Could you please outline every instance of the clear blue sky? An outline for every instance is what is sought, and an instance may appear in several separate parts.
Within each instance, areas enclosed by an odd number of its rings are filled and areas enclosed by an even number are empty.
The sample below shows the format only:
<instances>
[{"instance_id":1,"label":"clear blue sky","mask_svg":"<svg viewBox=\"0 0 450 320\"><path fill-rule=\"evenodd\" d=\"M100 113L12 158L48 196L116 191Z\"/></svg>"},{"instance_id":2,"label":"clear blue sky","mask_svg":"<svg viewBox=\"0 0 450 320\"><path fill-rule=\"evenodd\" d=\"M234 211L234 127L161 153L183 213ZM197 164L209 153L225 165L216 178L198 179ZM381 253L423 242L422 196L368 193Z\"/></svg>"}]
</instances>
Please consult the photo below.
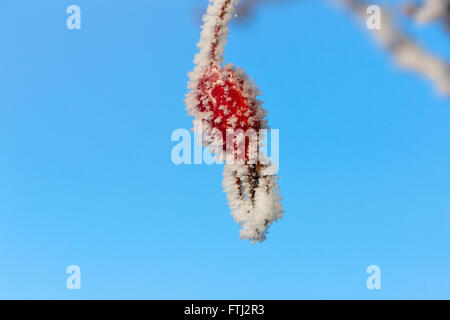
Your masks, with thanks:
<instances>
[{"instance_id":1,"label":"clear blue sky","mask_svg":"<svg viewBox=\"0 0 450 320\"><path fill-rule=\"evenodd\" d=\"M0 0L0 263L0 298L81 299L280 299L331 298L383 299L400 298L450 298L450 102L439 98L427 80L394 69L386 54L378 48L344 11L333 10L319 1L299 1L291 4L262 6L247 24L232 23L226 60L245 68L261 88L271 127L280 129L280 182L286 218L272 227L267 241L259 246L238 239L238 227L232 219L221 185L222 166L175 166L170 160L172 130L192 127L183 105L187 80L200 32L196 17L206 1ZM429 27L424 41L450 56L448 42L436 27ZM381 290L372 292L366 288L366 268L374 263L382 269ZM82 9L82 30L66 29L66 8L75 3ZM81 266L82 290L66 289L66 267L73 264Z\"/></svg>"}]
</instances>

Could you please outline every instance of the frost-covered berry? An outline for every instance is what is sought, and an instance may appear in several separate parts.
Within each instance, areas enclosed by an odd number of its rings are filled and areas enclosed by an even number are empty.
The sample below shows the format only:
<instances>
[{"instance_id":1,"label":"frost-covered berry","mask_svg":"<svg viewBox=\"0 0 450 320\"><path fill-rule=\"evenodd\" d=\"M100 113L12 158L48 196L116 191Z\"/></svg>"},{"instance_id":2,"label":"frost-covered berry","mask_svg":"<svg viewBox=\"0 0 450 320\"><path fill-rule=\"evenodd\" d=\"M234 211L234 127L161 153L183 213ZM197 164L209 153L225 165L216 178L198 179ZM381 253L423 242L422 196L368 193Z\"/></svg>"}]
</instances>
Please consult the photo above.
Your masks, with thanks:
<instances>
[{"instance_id":1,"label":"frost-covered berry","mask_svg":"<svg viewBox=\"0 0 450 320\"><path fill-rule=\"evenodd\" d=\"M235 69L230 63L223 68L213 65L206 69L198 83L197 93L198 109L200 113L208 114L202 119L207 123L207 127L219 130L223 139L223 150L227 152L227 148L239 148L239 143L235 143L231 146L227 145L227 141L233 141L230 136L238 132L248 134L245 143L245 161L249 160L248 150L249 151L250 138L258 138L259 130L263 127L264 123L263 119L264 113L259 102L256 98L257 91L242 70Z\"/></svg>"},{"instance_id":2,"label":"frost-covered berry","mask_svg":"<svg viewBox=\"0 0 450 320\"><path fill-rule=\"evenodd\" d=\"M257 88L242 69L236 68L230 64L223 66L223 55L228 29L227 24L231 18L237 0L215 0L210 2L207 12L203 19L204 23L199 44L200 51L194 59L196 66L193 72L189 73L190 80L188 84L189 91L185 100L188 113L201 123L203 130L210 132L215 130L219 132L222 140L221 149L225 152L227 161L230 154L232 161L237 160L237 163L225 164L223 185L234 219L241 227L241 238L248 239L253 242L260 242L264 240L269 226L275 221L282 218L283 212L276 173L278 169L268 161L260 161L259 146L259 129L267 129L266 113L257 97L259 93ZM202 138L202 143L207 147L214 145Z\"/></svg>"}]
</instances>

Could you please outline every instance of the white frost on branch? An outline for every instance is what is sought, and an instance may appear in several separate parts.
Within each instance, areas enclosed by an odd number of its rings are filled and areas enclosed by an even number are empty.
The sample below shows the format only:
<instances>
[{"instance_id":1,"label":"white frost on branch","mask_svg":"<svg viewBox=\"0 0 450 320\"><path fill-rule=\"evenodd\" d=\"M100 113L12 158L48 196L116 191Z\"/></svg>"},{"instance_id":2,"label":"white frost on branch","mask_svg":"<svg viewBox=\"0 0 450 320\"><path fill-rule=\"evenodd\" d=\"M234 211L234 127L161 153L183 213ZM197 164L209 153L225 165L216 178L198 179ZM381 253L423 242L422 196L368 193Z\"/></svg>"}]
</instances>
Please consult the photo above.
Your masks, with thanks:
<instances>
[{"instance_id":1,"label":"white frost on branch","mask_svg":"<svg viewBox=\"0 0 450 320\"><path fill-rule=\"evenodd\" d=\"M200 42L197 45L200 50L194 59L194 63L198 65L196 69L204 69L212 62L217 65L221 65L223 62L223 56L228 35L228 29L229 31L228 22L231 20L234 9L237 3L237 0L210 0L210 3L205 14L202 19L204 23L202 27Z\"/></svg>"},{"instance_id":2,"label":"white frost on branch","mask_svg":"<svg viewBox=\"0 0 450 320\"><path fill-rule=\"evenodd\" d=\"M433 82L438 91L444 96L450 96L450 65L446 60L431 53L410 36L397 27L393 19L392 14L387 8L383 8L382 30L373 30L376 38L381 45L390 52L396 64L401 68L409 70L427 78ZM450 33L450 0L425 0L409 4L406 8L406 12L416 21L421 24L433 22L443 22ZM367 16L366 9L371 5L377 5L377 1L349 0L334 0L335 2L340 3L349 8L358 17L366 22ZM240 19L245 19L249 16L256 6L266 2L285 2L288 0L242 0L241 6L244 14L239 16Z\"/></svg>"},{"instance_id":3,"label":"white frost on branch","mask_svg":"<svg viewBox=\"0 0 450 320\"><path fill-rule=\"evenodd\" d=\"M231 165L225 165L224 174L223 186L227 196L234 220L241 226L240 237L243 239L248 239L253 242L260 242L265 241L268 227L275 221L282 218L283 212L276 173L278 169L273 165L241 165L237 164Z\"/></svg>"},{"instance_id":4,"label":"white frost on branch","mask_svg":"<svg viewBox=\"0 0 450 320\"><path fill-rule=\"evenodd\" d=\"M438 91L443 95L450 96L450 66L445 60L432 54L422 47L410 37L397 28L388 9L383 8L381 18L381 30L371 30L380 44L392 54L394 60L399 67L412 71L424 76L433 82ZM359 0L337 0L353 12L357 16L365 22L367 18L366 10L368 6L366 2Z\"/></svg>"},{"instance_id":5,"label":"white frost on branch","mask_svg":"<svg viewBox=\"0 0 450 320\"><path fill-rule=\"evenodd\" d=\"M450 0L424 0L421 5L414 4L410 4L407 8L409 14L415 19L417 23L422 24L426 24L431 22L440 21L447 21L447 24L450 17Z\"/></svg>"},{"instance_id":6,"label":"white frost on branch","mask_svg":"<svg viewBox=\"0 0 450 320\"><path fill-rule=\"evenodd\" d=\"M202 29L199 42L197 46L199 50L194 59L195 67L193 71L188 74L189 79L188 86L189 91L185 98L186 109L191 116L196 120L201 121L204 127L204 131L212 129L209 123L212 117L212 113L207 106L205 110L200 110L199 105L199 90L200 80L205 76L205 72L209 72L209 78L222 82L220 68L223 63L223 56L229 28L228 23L232 17L233 12L238 0L210 0L206 13L202 19L204 23ZM202 97L202 101L203 105L208 106L208 102L213 98L210 97ZM213 87L215 83L208 82L204 84L209 89ZM214 65L216 68L209 69Z\"/></svg>"}]
</instances>

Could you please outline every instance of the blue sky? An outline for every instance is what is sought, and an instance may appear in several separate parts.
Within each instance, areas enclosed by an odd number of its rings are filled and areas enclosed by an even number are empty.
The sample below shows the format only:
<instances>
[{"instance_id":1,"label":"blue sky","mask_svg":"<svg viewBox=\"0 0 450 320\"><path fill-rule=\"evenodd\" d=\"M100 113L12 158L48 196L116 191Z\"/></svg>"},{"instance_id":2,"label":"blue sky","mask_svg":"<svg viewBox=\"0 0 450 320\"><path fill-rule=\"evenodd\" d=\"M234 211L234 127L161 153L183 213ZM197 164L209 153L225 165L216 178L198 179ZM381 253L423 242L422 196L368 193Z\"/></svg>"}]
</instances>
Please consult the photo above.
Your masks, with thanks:
<instances>
[{"instance_id":1,"label":"blue sky","mask_svg":"<svg viewBox=\"0 0 450 320\"><path fill-rule=\"evenodd\" d=\"M196 17L207 1L106 1L0 0L0 180L0 298L49 299L338 299L450 298L450 106L425 79L394 69L388 57L347 14L315 1L300 1L283 5L269 5L259 8L253 19L244 24L232 23L225 59L246 69L260 87L272 127L280 130L280 182L286 217L271 228L267 242L256 246L238 238L238 227L232 219L221 185L222 166L174 165L170 160L172 130L192 127L183 105L187 81L200 32ZM433 25L424 31L414 30L425 42L450 57L447 39ZM66 29L66 8L73 3L81 6L82 30ZM66 268L70 265L80 265L82 290L66 289ZM366 267L377 264L381 269L381 290L366 289Z\"/></svg>"}]
</instances>

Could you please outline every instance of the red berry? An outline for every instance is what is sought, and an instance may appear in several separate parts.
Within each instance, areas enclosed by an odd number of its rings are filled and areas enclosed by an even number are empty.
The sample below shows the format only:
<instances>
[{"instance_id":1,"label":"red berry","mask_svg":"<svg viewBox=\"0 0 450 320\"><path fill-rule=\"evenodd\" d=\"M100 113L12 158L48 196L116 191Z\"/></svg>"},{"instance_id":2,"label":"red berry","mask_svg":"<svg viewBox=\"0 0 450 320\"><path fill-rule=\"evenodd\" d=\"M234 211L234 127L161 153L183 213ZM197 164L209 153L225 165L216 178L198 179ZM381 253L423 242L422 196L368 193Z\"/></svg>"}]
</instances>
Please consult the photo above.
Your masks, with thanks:
<instances>
[{"instance_id":1,"label":"red berry","mask_svg":"<svg viewBox=\"0 0 450 320\"><path fill-rule=\"evenodd\" d=\"M257 107L255 97L250 94L248 89L251 87L246 76L242 72L238 72L230 65L220 68L212 64L204 73L198 84L197 98L199 103L198 108L200 112L212 113L206 121L211 127L219 130L223 138L223 150L227 151L226 141L227 133L227 129L233 129L235 133L240 128L245 134L250 129L254 129L257 134L261 128L261 119L256 114ZM248 150L249 142L246 138L245 153L245 160L248 160Z\"/></svg>"}]
</instances>

